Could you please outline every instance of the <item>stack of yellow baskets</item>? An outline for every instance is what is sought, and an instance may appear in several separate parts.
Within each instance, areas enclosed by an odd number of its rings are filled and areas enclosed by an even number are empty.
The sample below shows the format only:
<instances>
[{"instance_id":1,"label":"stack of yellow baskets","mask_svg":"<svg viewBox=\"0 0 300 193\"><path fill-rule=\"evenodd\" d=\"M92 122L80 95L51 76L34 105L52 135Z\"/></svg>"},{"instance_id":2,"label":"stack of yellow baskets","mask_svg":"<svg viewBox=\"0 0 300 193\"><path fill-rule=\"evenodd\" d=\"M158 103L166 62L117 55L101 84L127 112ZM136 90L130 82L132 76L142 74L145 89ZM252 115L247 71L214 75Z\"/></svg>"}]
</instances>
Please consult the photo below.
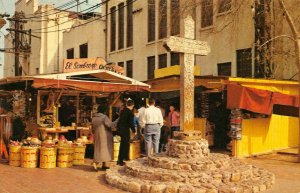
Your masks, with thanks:
<instances>
[{"instance_id":1,"label":"stack of yellow baskets","mask_svg":"<svg viewBox=\"0 0 300 193\"><path fill-rule=\"evenodd\" d=\"M9 165L12 166L18 167L21 166L21 146L17 145L19 146L15 146L11 145L9 147Z\"/></svg>"},{"instance_id":2,"label":"stack of yellow baskets","mask_svg":"<svg viewBox=\"0 0 300 193\"><path fill-rule=\"evenodd\" d=\"M86 150L85 146L75 146L74 149L73 164L76 165L82 165L84 164L85 156L85 148Z\"/></svg>"},{"instance_id":3,"label":"stack of yellow baskets","mask_svg":"<svg viewBox=\"0 0 300 193\"><path fill-rule=\"evenodd\" d=\"M73 165L74 148L72 147L59 147L58 149L58 153L57 166L63 168L72 167Z\"/></svg>"},{"instance_id":4,"label":"stack of yellow baskets","mask_svg":"<svg viewBox=\"0 0 300 193\"><path fill-rule=\"evenodd\" d=\"M25 146L21 147L21 167L26 168L35 168L37 167L38 157L39 148L37 147L28 147Z\"/></svg>"},{"instance_id":5,"label":"stack of yellow baskets","mask_svg":"<svg viewBox=\"0 0 300 193\"><path fill-rule=\"evenodd\" d=\"M56 148L54 147L42 147L40 150L40 168L46 169L55 168L56 166Z\"/></svg>"}]
</instances>

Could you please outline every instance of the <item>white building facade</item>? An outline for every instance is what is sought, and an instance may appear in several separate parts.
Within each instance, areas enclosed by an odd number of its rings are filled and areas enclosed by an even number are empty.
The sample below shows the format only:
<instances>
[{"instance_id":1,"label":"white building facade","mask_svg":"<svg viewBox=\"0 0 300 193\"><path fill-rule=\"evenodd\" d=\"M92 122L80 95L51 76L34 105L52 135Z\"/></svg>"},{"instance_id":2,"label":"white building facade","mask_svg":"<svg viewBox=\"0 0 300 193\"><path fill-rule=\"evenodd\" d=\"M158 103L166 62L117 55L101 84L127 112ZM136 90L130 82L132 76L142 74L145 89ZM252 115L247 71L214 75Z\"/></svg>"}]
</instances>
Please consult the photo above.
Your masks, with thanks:
<instances>
[{"instance_id":1,"label":"white building facade","mask_svg":"<svg viewBox=\"0 0 300 193\"><path fill-rule=\"evenodd\" d=\"M129 75L136 79L141 80L153 79L155 70L180 64L182 60L180 56L176 53L168 53L163 46L163 41L171 35L181 35L183 30L183 17L187 14L193 14L195 21L196 39L208 42L211 48L211 53L207 56L197 56L195 65L200 66L200 74L203 75L243 77L257 77L281 79L288 79L298 77L293 75L297 69L295 61L291 55L285 58L279 54L293 52L293 43L288 39L281 39L273 41L269 44L263 45L265 41L279 35L286 34L290 34L290 30L282 16L282 11L276 1L269 2L270 7L266 7L266 0L251 0L247 1L241 0L154 0L141 1L127 0L128 1L110 0L107 8L103 7L102 12L110 13L107 19L107 40L108 44L107 51L107 56L108 60L116 62L126 68ZM286 3L295 17L299 11L295 5L296 1L289 1Z\"/></svg>"},{"instance_id":2,"label":"white building facade","mask_svg":"<svg viewBox=\"0 0 300 193\"><path fill-rule=\"evenodd\" d=\"M183 18L189 13L195 18L196 40L207 41L211 48L211 53L207 56L197 56L194 64L200 68L200 75L244 77L259 77L281 79L293 79L297 68L295 64L293 42L286 38L281 38L264 45L264 42L277 36L290 35L290 30L283 16L277 1L259 0L131 0L112 0L103 3L99 19L93 19L84 20L74 19L73 13L60 11L56 14L53 6L47 5L38 5L38 0L20 0L16 2L16 11L23 11L26 17L34 17L24 24L24 29L32 29L32 34L40 38L31 37L31 54L22 54L20 60L24 75L40 74L61 72L64 58L91 58L100 57L124 67L127 76L142 81L155 78L155 71L182 64L182 58L180 54L167 52L163 46L163 42L171 35L180 36L183 32ZM5 54L4 71L4 76L14 76L14 53ZM296 1L286 1L289 9L298 24L300 9ZM5 39L6 47L13 47L13 34L8 34Z\"/></svg>"},{"instance_id":3,"label":"white building facade","mask_svg":"<svg viewBox=\"0 0 300 193\"><path fill-rule=\"evenodd\" d=\"M29 40L28 31L25 32L28 34L20 34L19 37L21 41L21 44L27 44L30 48L26 51L21 51L19 59L20 63L20 71L19 75L24 75L47 74L62 72L63 63L63 59L67 58L66 50L69 49L74 48L75 53L74 57L81 57L77 54L80 44L83 50L85 46L89 46L88 56L92 56L96 57L105 55L101 50L105 50L103 30L104 30L104 21L99 19L99 13L95 16L97 19L90 17L83 19L79 13L68 11L60 10L51 5L39 5L38 0L18 0L15 4L16 8L16 12L23 21L27 22L20 22L20 29L25 30L31 30L32 37L30 43ZM4 71L4 77L15 76L15 52L10 52L5 54ZM14 32L11 32L5 36L5 47L10 48L14 48ZM16 26L11 25L11 29Z\"/></svg>"}]
</instances>

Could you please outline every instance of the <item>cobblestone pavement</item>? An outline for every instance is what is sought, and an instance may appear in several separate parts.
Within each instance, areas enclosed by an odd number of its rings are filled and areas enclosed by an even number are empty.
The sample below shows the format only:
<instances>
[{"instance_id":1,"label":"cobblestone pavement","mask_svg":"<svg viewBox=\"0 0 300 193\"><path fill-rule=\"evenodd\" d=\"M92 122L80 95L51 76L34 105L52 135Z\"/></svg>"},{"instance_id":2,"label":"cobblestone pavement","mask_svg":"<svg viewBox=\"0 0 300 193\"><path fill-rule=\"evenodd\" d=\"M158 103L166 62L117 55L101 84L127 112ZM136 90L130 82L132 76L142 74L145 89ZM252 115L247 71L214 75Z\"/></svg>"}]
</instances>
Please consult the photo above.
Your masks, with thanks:
<instances>
[{"instance_id":1,"label":"cobblestone pavement","mask_svg":"<svg viewBox=\"0 0 300 193\"><path fill-rule=\"evenodd\" d=\"M122 193L123 191L118 190L107 185L104 180L104 172L99 172L97 173L93 171L89 160L87 160L87 165L64 169L65 168L47 169L27 169L9 166L4 163L0 163L0 193ZM262 156L255 158L244 159L241 161L260 167L264 168L275 174L276 178L275 184L271 190L264 191L267 193L300 193L300 163L292 163L297 159L293 157L278 155L270 155L268 156Z\"/></svg>"}]
</instances>

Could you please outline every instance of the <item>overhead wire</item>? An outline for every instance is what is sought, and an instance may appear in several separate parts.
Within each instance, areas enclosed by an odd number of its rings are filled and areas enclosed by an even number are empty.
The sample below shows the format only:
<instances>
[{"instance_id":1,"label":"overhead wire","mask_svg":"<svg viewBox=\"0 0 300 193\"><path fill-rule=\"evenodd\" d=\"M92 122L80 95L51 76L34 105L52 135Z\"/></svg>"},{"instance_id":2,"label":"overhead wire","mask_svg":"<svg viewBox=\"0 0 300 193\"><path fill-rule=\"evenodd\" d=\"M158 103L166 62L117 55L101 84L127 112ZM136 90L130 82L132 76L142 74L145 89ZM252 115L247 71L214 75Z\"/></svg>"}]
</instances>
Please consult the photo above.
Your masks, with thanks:
<instances>
[{"instance_id":1,"label":"overhead wire","mask_svg":"<svg viewBox=\"0 0 300 193\"><path fill-rule=\"evenodd\" d=\"M102 3L97 4L91 7L86 9L79 13L81 13L85 14L87 14L82 12L86 11L88 10L90 11L86 13L92 13L91 11L96 9L102 5L102 4L107 2L108 0ZM37 31L41 31L42 30L51 28L56 27L58 26L56 25L52 25L54 26L45 27L43 28L33 29L30 31L38 33ZM59 25L72 21L78 18L72 18L72 19L65 21L61 23L59 23ZM78 13L74 13L74 15L78 14ZM64 17L60 17L58 18L62 18Z\"/></svg>"},{"instance_id":2,"label":"overhead wire","mask_svg":"<svg viewBox=\"0 0 300 193\"><path fill-rule=\"evenodd\" d=\"M62 5L57 7L53 7L52 9L42 12L35 13L31 14L27 14L27 16L36 16L46 13L50 13L50 12L58 9L62 9L73 4L73 3L77 2L76 0L72 0Z\"/></svg>"},{"instance_id":3,"label":"overhead wire","mask_svg":"<svg viewBox=\"0 0 300 193\"><path fill-rule=\"evenodd\" d=\"M58 30L49 31L41 32L35 32L38 33L51 33L55 32L64 31L69 29L73 29L87 24L100 19L107 16L112 14L113 13L114 13L123 8L129 6L127 5L132 4L137 1L139 0L132 0L130 3L116 9L112 12L106 14L95 18L96 19L88 20L87 22L74 26ZM108 0L104 2L110 1Z\"/></svg>"},{"instance_id":4,"label":"overhead wire","mask_svg":"<svg viewBox=\"0 0 300 193\"><path fill-rule=\"evenodd\" d=\"M56 12L52 13L45 14L41 14L41 16L35 16L22 18L24 19L27 20L25 19L30 19L39 18L47 16L54 15L61 12L69 11L69 9L73 8L86 2L85 1L85 0L81 2L66 9L57 10Z\"/></svg>"},{"instance_id":5,"label":"overhead wire","mask_svg":"<svg viewBox=\"0 0 300 193\"><path fill-rule=\"evenodd\" d=\"M75 12L70 14L73 15L79 15L79 13L85 14L87 14L83 12L85 11L89 11L86 13L92 13L90 12L100 7L101 5L101 3L100 3L98 4L97 4L93 6L79 12ZM41 19L37 20L31 19L28 21L35 22L39 22L48 21L51 19ZM61 15L57 18L61 18L70 17L70 15ZM32 29L35 31L35 30L39 30L49 28L51 27L45 27L45 28ZM77 18L72 18L72 19L65 22L64 23L71 21ZM56 25L54 26L50 26L53 27L57 26ZM60 24L62 24L61 22Z\"/></svg>"}]
</instances>

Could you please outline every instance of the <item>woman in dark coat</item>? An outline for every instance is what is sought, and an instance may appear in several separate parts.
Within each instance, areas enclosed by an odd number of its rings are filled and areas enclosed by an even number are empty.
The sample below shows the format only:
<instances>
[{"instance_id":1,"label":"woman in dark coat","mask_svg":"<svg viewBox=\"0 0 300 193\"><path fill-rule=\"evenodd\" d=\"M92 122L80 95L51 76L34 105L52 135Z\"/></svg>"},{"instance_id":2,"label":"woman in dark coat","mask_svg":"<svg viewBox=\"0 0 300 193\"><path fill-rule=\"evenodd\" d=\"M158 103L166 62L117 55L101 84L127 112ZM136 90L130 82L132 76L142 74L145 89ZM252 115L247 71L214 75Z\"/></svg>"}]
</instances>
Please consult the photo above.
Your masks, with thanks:
<instances>
[{"instance_id":1,"label":"woman in dark coat","mask_svg":"<svg viewBox=\"0 0 300 193\"><path fill-rule=\"evenodd\" d=\"M94 115L92 119L92 131L94 135L94 161L93 165L95 170L97 171L97 166L100 162L104 163L102 165L102 169L108 169L106 162L112 161L113 157L113 136L111 128L115 126L114 125L110 120L104 113L106 112L106 108L102 106L100 107L99 105L98 109L98 113L94 114Z\"/></svg>"}]
</instances>

